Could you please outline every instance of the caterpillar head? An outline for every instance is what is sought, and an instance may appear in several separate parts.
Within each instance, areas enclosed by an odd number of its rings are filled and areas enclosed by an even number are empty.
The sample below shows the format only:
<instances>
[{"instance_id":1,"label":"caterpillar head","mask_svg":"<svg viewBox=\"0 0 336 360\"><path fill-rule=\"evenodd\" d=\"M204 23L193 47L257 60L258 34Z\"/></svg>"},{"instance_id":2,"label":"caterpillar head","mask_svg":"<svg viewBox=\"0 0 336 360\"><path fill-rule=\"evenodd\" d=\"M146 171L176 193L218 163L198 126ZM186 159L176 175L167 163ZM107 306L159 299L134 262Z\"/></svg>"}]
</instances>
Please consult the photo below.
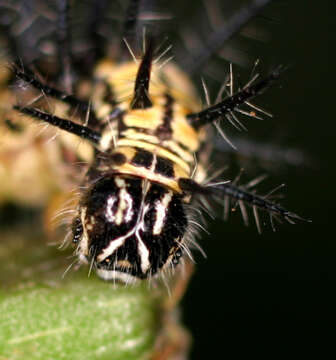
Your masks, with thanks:
<instances>
[{"instance_id":1,"label":"caterpillar head","mask_svg":"<svg viewBox=\"0 0 336 360\"><path fill-rule=\"evenodd\" d=\"M75 219L73 227L73 239L78 245L77 252L81 261L91 263L96 269L99 276L107 280L114 279L125 281L146 278L157 273L168 265L177 265L182 254L181 245L187 226L187 219L181 196L159 184L149 182L140 178L116 175L104 177L92 185L82 199L79 209L79 216Z\"/></svg>"}]
</instances>

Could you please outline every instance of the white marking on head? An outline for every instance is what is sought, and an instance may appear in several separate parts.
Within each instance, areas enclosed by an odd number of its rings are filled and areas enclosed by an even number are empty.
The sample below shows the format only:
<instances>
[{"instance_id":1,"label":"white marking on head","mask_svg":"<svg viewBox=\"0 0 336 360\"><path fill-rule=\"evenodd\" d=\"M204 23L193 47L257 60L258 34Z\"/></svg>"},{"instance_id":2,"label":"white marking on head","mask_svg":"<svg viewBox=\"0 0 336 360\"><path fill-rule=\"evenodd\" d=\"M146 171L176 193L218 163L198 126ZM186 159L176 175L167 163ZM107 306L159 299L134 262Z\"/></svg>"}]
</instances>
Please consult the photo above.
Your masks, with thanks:
<instances>
[{"instance_id":1,"label":"white marking on head","mask_svg":"<svg viewBox=\"0 0 336 360\"><path fill-rule=\"evenodd\" d=\"M122 236L111 241L110 242L108 246L104 249L102 251L97 257L97 261L100 262L104 260L115 252L118 248L124 244L126 239L132 235L133 235L135 231L134 227L132 230L123 236Z\"/></svg>"},{"instance_id":2,"label":"white marking on head","mask_svg":"<svg viewBox=\"0 0 336 360\"><path fill-rule=\"evenodd\" d=\"M153 235L157 235L161 233L164 222L169 204L172 198L173 193L169 190L164 196L162 200L160 201L156 201L155 205L156 215L155 223L153 229Z\"/></svg>"},{"instance_id":3,"label":"white marking on head","mask_svg":"<svg viewBox=\"0 0 336 360\"><path fill-rule=\"evenodd\" d=\"M142 273L144 273L145 274L150 267L149 254L149 252L147 248L141 238L137 230L136 235L138 242L138 250L140 258L141 263L141 267Z\"/></svg>"},{"instance_id":4,"label":"white marking on head","mask_svg":"<svg viewBox=\"0 0 336 360\"><path fill-rule=\"evenodd\" d=\"M115 177L115 184L120 188L125 188L126 186L125 180L119 177Z\"/></svg>"},{"instance_id":5,"label":"white marking on head","mask_svg":"<svg viewBox=\"0 0 336 360\"><path fill-rule=\"evenodd\" d=\"M113 216L113 222L114 220L117 225L119 225L124 222L129 222L132 218L134 214L133 209L133 200L131 196L129 194L126 189L126 184L125 180L119 177L115 177L115 183L120 190L118 195L119 197L119 203L117 211L115 216ZM126 213L124 218L124 213L126 209Z\"/></svg>"},{"instance_id":6,"label":"white marking on head","mask_svg":"<svg viewBox=\"0 0 336 360\"><path fill-rule=\"evenodd\" d=\"M116 217L115 216L113 210L112 210L114 205L117 200L117 197L113 196L108 197L106 211L105 218L106 216L107 221L112 222L114 222Z\"/></svg>"},{"instance_id":7,"label":"white marking on head","mask_svg":"<svg viewBox=\"0 0 336 360\"><path fill-rule=\"evenodd\" d=\"M115 221L117 225L119 225L123 222L129 222L132 218L134 213L133 210L133 200L132 198L124 187L120 189L119 196L119 204L118 209L116 215L116 219ZM123 217L125 211L126 210L125 218L124 215Z\"/></svg>"},{"instance_id":8,"label":"white marking on head","mask_svg":"<svg viewBox=\"0 0 336 360\"><path fill-rule=\"evenodd\" d=\"M137 282L138 280L135 276L131 275L128 273L112 270L101 269L97 269L97 275L101 278L105 280L117 280L121 281L125 283L129 283L133 284Z\"/></svg>"},{"instance_id":9,"label":"white marking on head","mask_svg":"<svg viewBox=\"0 0 336 360\"><path fill-rule=\"evenodd\" d=\"M125 200L126 200L128 206L127 209L125 217L125 222L129 222L132 218L134 214L133 209L133 201L131 196L126 192L125 196Z\"/></svg>"}]
</instances>

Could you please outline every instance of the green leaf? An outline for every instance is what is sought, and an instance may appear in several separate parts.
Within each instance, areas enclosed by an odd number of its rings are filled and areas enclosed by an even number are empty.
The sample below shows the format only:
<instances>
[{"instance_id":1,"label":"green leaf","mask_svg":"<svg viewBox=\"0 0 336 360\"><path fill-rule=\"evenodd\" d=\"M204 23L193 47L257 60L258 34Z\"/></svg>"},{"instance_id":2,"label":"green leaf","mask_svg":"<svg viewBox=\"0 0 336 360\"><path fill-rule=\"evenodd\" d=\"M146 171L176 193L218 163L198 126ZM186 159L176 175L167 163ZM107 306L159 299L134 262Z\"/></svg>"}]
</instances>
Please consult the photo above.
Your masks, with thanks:
<instances>
[{"instance_id":1,"label":"green leaf","mask_svg":"<svg viewBox=\"0 0 336 360\"><path fill-rule=\"evenodd\" d=\"M2 234L0 249L0 259L3 269L0 276L2 287L0 295L0 360L31 359L72 359L101 359L118 360L147 359L152 351L160 325L160 303L158 295L144 283L138 286L117 285L100 280L93 273L88 279L88 267L75 271L70 271L64 279L62 278L69 252L60 252L54 247L48 247L41 237L29 237L30 229L25 228L22 232L17 228L15 233Z\"/></svg>"}]
</instances>

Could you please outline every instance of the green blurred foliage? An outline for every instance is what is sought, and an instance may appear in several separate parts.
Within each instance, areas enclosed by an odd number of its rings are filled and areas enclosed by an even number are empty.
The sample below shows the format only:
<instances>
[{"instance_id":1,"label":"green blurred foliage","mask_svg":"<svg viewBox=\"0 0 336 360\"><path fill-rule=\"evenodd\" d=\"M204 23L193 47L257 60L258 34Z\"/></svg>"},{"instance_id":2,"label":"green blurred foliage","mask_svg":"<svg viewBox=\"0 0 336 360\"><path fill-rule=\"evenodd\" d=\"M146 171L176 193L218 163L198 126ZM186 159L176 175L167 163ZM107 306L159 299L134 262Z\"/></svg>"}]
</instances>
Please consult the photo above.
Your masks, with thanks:
<instances>
[{"instance_id":1,"label":"green blurred foliage","mask_svg":"<svg viewBox=\"0 0 336 360\"><path fill-rule=\"evenodd\" d=\"M61 252L54 246L47 246L40 234L32 234L32 225L21 228L16 227L15 232L2 232L0 250L1 272L0 313L0 359L73 359L108 359L117 360L146 359L150 356L159 326L159 304L156 291L143 284L138 286L110 284L100 280L93 274L88 279L88 268L68 272L63 280L62 275L66 267L65 261L72 261L67 255L69 251Z\"/></svg>"}]
</instances>

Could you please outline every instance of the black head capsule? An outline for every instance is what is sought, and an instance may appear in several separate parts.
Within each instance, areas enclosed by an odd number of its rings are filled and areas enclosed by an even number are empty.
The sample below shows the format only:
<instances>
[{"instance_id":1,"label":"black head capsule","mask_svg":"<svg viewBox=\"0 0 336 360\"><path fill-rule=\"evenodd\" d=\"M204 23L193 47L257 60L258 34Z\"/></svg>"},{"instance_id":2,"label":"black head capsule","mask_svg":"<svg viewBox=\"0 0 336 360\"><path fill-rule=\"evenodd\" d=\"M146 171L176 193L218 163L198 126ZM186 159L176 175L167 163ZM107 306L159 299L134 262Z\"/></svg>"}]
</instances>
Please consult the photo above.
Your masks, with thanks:
<instances>
[{"instance_id":1,"label":"black head capsule","mask_svg":"<svg viewBox=\"0 0 336 360\"><path fill-rule=\"evenodd\" d=\"M153 183L140 178L117 175L106 178L103 178L94 184L81 201L79 216L83 230L78 246L78 253L81 260L93 264L99 276L107 280L113 279L128 281L133 278L147 278L155 274L168 265L177 265L182 254L181 249L181 243L186 232L187 220L181 196L159 184Z\"/></svg>"}]
</instances>

